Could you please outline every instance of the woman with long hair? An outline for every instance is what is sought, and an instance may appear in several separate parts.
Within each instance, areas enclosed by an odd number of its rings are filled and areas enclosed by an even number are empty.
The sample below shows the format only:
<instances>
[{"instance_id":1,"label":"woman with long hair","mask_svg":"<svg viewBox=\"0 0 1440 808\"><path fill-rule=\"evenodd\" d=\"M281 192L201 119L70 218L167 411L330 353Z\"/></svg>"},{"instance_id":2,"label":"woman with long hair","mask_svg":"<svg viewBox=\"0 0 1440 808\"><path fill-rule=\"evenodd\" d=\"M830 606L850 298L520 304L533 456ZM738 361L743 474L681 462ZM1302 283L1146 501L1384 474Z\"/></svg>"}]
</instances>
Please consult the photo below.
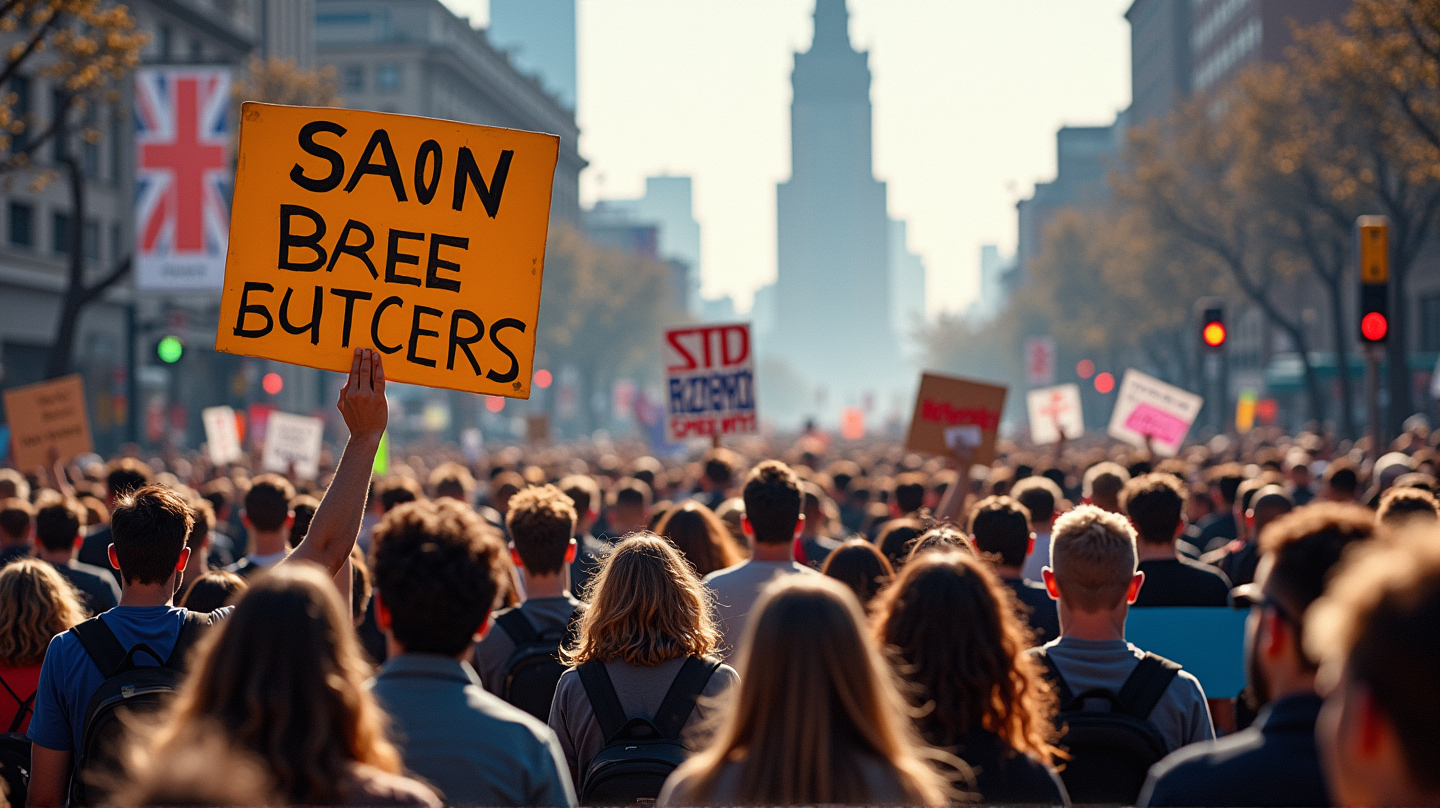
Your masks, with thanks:
<instances>
[{"instance_id":1,"label":"woman with long hair","mask_svg":"<svg viewBox=\"0 0 1440 808\"><path fill-rule=\"evenodd\" d=\"M875 597L893 576L893 570L888 560L869 540L856 536L846 541L830 553L821 570L822 574L842 582L855 593L862 606L868 609Z\"/></svg>"},{"instance_id":2,"label":"woman with long hair","mask_svg":"<svg viewBox=\"0 0 1440 808\"><path fill-rule=\"evenodd\" d=\"M743 558L736 548L724 523L705 505L692 499L670 507L658 522L655 532L675 545L701 578L712 572L740 563Z\"/></svg>"},{"instance_id":3,"label":"woman with long hair","mask_svg":"<svg viewBox=\"0 0 1440 808\"><path fill-rule=\"evenodd\" d=\"M21 558L0 569L0 640L0 733L23 733L28 728L43 661L51 639L86 619L87 615L73 586L47 562L31 558Z\"/></svg>"},{"instance_id":4,"label":"woman with long hair","mask_svg":"<svg viewBox=\"0 0 1440 808\"><path fill-rule=\"evenodd\" d=\"M387 738L383 714L364 683L371 674L361 655L348 612L331 580L319 567L288 563L265 573L243 593L223 627L207 636L173 707L134 766L134 780L143 781L184 751L216 733L227 739L237 752L253 756L269 780L259 787L286 803L308 805L440 805L430 788L400 775L400 756Z\"/></svg>"},{"instance_id":5,"label":"woman with long hair","mask_svg":"<svg viewBox=\"0 0 1440 808\"><path fill-rule=\"evenodd\" d=\"M1049 762L1055 759L1053 716L1057 705L1041 671L1025 650L1031 645L1027 630L1016 615L1011 593L986 562L970 552L940 549L915 555L875 604L875 635L887 650L921 712L917 727L929 743L958 755L976 772L975 786L985 803L1069 804L1063 785Z\"/></svg>"},{"instance_id":6,"label":"woman with long hair","mask_svg":"<svg viewBox=\"0 0 1440 808\"><path fill-rule=\"evenodd\" d=\"M603 728L589 693L600 680L608 680L627 720L637 718L655 721L663 699L691 660L700 660L713 669L681 731L681 742L694 752L707 740L705 725L715 709L714 702L738 680L733 668L711 659L721 641L712 612L711 600L695 571L669 541L649 533L635 533L624 539L605 557L591 588L591 603L582 617L576 641L562 652L566 661L574 667L561 676L548 720L564 749L574 783L582 795L593 792L585 777L591 763L612 738L614 731Z\"/></svg>"},{"instance_id":7,"label":"woman with long hair","mask_svg":"<svg viewBox=\"0 0 1440 808\"><path fill-rule=\"evenodd\" d=\"M823 575L796 575L772 583L758 601L740 649L741 682L713 744L675 771L658 801L667 806L712 805L939 805L948 801L949 789L932 762L939 756L924 746L912 726L896 679L868 634L858 602L844 585Z\"/></svg>"}]
</instances>

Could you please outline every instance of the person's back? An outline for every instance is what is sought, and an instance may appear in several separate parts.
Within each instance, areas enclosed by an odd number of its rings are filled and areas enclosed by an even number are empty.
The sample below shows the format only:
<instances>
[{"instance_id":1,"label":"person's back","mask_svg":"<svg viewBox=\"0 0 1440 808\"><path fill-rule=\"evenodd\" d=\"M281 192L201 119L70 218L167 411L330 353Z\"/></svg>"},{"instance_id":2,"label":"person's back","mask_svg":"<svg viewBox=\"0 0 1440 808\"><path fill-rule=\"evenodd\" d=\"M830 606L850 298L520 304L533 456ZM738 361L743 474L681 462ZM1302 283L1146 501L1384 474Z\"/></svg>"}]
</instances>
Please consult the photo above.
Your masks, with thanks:
<instances>
[{"instance_id":1,"label":"person's back","mask_svg":"<svg viewBox=\"0 0 1440 808\"><path fill-rule=\"evenodd\" d=\"M1122 490L1120 500L1122 510L1136 531L1139 570L1145 574L1145 582L1133 606L1138 607L1226 607L1230 605L1230 581L1217 569L1181 556L1176 545L1185 528L1184 509L1186 492L1182 483L1168 473L1151 473L1132 479Z\"/></svg>"},{"instance_id":2,"label":"person's back","mask_svg":"<svg viewBox=\"0 0 1440 808\"><path fill-rule=\"evenodd\" d=\"M574 806L575 797L555 734L534 717L489 693L467 662L475 634L484 628L498 589L502 544L466 506L444 501L406 503L390 511L372 533L378 621L393 651L369 687L394 721L404 766L440 789L451 804L514 806Z\"/></svg>"},{"instance_id":3,"label":"person's back","mask_svg":"<svg viewBox=\"0 0 1440 808\"><path fill-rule=\"evenodd\" d=\"M1025 507L1031 518L1030 530L1033 535L1032 547L1022 569L1022 577L1031 581L1040 581L1041 570L1049 558L1049 546L1054 518L1063 495L1058 486L1051 480L1045 477L1033 476L1022 479L1012 487L1009 496Z\"/></svg>"},{"instance_id":4,"label":"person's back","mask_svg":"<svg viewBox=\"0 0 1440 808\"><path fill-rule=\"evenodd\" d=\"M1059 636L1059 624L1055 604L1040 582L1024 578L1023 567L1035 541L1029 510L1024 505L1008 496L991 496L980 501L972 508L968 530L980 553L995 564L997 574L1014 595L1020 606L1021 615L1032 631L1032 644L1039 645Z\"/></svg>"}]
</instances>

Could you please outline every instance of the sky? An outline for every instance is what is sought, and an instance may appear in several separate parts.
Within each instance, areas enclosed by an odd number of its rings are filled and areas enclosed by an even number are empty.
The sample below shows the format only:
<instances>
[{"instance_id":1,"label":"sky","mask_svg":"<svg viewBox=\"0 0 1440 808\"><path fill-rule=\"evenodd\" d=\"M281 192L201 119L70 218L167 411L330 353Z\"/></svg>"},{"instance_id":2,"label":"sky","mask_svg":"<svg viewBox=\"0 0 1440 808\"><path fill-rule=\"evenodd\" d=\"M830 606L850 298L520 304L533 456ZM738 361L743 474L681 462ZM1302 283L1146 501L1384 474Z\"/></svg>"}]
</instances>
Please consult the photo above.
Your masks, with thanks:
<instances>
[{"instance_id":1,"label":"sky","mask_svg":"<svg viewBox=\"0 0 1440 808\"><path fill-rule=\"evenodd\" d=\"M851 42L871 55L875 177L888 183L889 216L909 220L909 245L926 260L929 312L960 311L977 295L980 246L991 242L1012 253L1017 233L1014 204L1055 173L1055 132L1059 126L1107 124L1130 102L1129 27L1122 16L1130 0L849 0ZM695 216L702 228L702 293L708 297L731 294L741 312L748 310L754 290L776 278L776 185L790 174L789 110L794 53L810 46L813 0L578 0L578 112L581 154L591 163L581 179L582 203L642 195L645 176L666 173L693 176ZM443 0L478 25L488 20L488 0Z\"/></svg>"}]
</instances>

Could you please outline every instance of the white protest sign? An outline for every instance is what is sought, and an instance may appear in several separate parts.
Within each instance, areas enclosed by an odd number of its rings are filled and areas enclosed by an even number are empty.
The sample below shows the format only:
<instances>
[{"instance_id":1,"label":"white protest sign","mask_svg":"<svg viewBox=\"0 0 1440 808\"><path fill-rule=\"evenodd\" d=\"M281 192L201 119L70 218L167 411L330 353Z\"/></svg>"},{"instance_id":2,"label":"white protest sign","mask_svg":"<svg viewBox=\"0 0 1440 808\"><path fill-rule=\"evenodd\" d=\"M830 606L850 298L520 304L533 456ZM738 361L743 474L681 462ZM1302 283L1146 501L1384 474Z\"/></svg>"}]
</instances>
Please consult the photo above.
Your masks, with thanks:
<instances>
[{"instance_id":1,"label":"white protest sign","mask_svg":"<svg viewBox=\"0 0 1440 808\"><path fill-rule=\"evenodd\" d=\"M1065 384L1033 390L1026 395L1032 441L1036 445L1045 445L1055 443L1063 439L1072 440L1082 436L1084 429L1080 391L1077 384Z\"/></svg>"},{"instance_id":2,"label":"white protest sign","mask_svg":"<svg viewBox=\"0 0 1440 808\"><path fill-rule=\"evenodd\" d=\"M296 478L312 480L318 478L318 467L322 445L324 426L322 419L276 411L269 415L261 464L265 471L287 473L293 467Z\"/></svg>"},{"instance_id":3,"label":"white protest sign","mask_svg":"<svg viewBox=\"0 0 1440 808\"><path fill-rule=\"evenodd\" d=\"M202 414L208 451L212 463L219 467L240 460L243 455L235 410L228 406L218 406L202 409Z\"/></svg>"},{"instance_id":4,"label":"white protest sign","mask_svg":"<svg viewBox=\"0 0 1440 808\"><path fill-rule=\"evenodd\" d=\"M1056 343L1053 337L1033 337L1026 339L1024 347L1026 366L1027 384L1033 387L1052 385L1054 381L1054 375L1056 351Z\"/></svg>"},{"instance_id":5,"label":"white protest sign","mask_svg":"<svg viewBox=\"0 0 1440 808\"><path fill-rule=\"evenodd\" d=\"M758 430L754 378L754 357L749 323L684 327L665 331L663 346L666 374L666 436L669 441L680 441L688 438L753 433Z\"/></svg>"},{"instance_id":6,"label":"white protest sign","mask_svg":"<svg viewBox=\"0 0 1440 808\"><path fill-rule=\"evenodd\" d=\"M1202 397L1135 370L1127 369L1121 384L1108 429L1109 436L1139 447L1149 446L1156 454L1168 457L1176 455L1203 404Z\"/></svg>"}]
</instances>

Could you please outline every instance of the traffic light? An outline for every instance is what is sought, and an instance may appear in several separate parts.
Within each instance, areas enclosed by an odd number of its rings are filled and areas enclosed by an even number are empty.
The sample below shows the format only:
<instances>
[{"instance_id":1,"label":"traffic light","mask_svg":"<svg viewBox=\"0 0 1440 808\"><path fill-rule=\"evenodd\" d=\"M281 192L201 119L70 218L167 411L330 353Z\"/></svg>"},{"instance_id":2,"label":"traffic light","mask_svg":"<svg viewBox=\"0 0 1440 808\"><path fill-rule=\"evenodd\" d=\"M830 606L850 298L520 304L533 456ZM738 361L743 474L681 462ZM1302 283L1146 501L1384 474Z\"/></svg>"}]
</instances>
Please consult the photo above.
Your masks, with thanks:
<instances>
[{"instance_id":1,"label":"traffic light","mask_svg":"<svg viewBox=\"0 0 1440 808\"><path fill-rule=\"evenodd\" d=\"M1203 346L1209 350L1218 350L1224 347L1228 334L1224 321L1224 315L1223 308L1219 306L1205 309L1202 317L1200 335Z\"/></svg>"},{"instance_id":2,"label":"traffic light","mask_svg":"<svg viewBox=\"0 0 1440 808\"><path fill-rule=\"evenodd\" d=\"M163 363L172 364L179 361L183 354L184 348L183 343L179 337L172 335L167 335L157 342L155 351L157 356Z\"/></svg>"},{"instance_id":3,"label":"traffic light","mask_svg":"<svg viewBox=\"0 0 1440 808\"><path fill-rule=\"evenodd\" d=\"M1388 289L1389 271L1388 220L1382 216L1362 216L1357 219L1357 238L1359 257L1360 295L1360 337L1362 344L1379 344L1385 341L1389 333L1388 316Z\"/></svg>"}]
</instances>

